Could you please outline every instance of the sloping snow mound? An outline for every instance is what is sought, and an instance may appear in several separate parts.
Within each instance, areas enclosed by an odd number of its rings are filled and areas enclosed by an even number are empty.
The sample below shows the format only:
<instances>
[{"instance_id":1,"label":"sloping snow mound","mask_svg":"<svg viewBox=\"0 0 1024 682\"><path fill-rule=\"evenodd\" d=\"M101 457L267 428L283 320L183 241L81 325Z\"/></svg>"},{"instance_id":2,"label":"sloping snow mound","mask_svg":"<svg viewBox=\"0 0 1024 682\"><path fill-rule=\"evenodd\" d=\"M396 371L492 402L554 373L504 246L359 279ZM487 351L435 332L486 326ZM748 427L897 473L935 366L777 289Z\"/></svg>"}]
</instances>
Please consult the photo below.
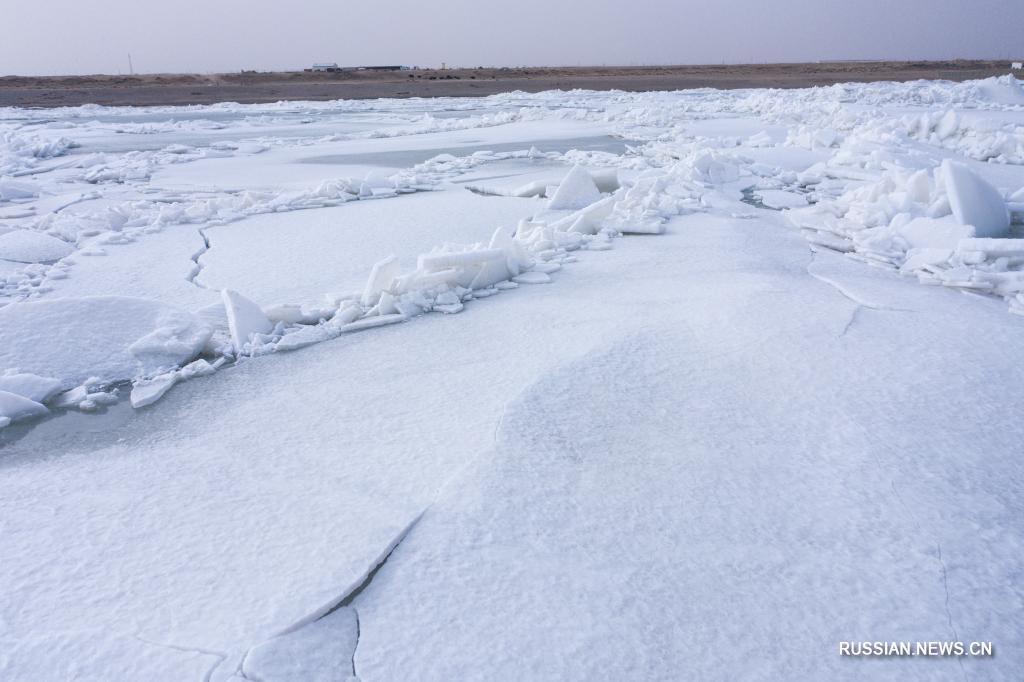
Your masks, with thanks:
<instances>
[{"instance_id":1,"label":"sloping snow mound","mask_svg":"<svg viewBox=\"0 0 1024 682\"><path fill-rule=\"evenodd\" d=\"M577 165L572 168L559 185L551 199L548 208L556 210L574 210L581 209L601 199L601 194L594 180L582 166Z\"/></svg>"},{"instance_id":2,"label":"sloping snow mound","mask_svg":"<svg viewBox=\"0 0 1024 682\"><path fill-rule=\"evenodd\" d=\"M151 375L178 366L194 358L203 348L210 336L210 328L193 314L156 301L118 296L66 298L10 304L0 309L0 366L57 379L63 389L74 388L94 376L105 383Z\"/></svg>"},{"instance_id":3,"label":"sloping snow mound","mask_svg":"<svg viewBox=\"0 0 1024 682\"><path fill-rule=\"evenodd\" d=\"M961 224L974 226L977 237L1005 237L1009 228L1010 219L1006 204L1001 194L991 185L962 164L955 163L947 159L942 163L942 175L946 188L952 213Z\"/></svg>"},{"instance_id":4,"label":"sloping snow mound","mask_svg":"<svg viewBox=\"0 0 1024 682\"><path fill-rule=\"evenodd\" d=\"M70 244L57 238L31 230L16 229L0 235L0 259L25 263L44 263L56 261L72 253L75 248Z\"/></svg>"}]
</instances>

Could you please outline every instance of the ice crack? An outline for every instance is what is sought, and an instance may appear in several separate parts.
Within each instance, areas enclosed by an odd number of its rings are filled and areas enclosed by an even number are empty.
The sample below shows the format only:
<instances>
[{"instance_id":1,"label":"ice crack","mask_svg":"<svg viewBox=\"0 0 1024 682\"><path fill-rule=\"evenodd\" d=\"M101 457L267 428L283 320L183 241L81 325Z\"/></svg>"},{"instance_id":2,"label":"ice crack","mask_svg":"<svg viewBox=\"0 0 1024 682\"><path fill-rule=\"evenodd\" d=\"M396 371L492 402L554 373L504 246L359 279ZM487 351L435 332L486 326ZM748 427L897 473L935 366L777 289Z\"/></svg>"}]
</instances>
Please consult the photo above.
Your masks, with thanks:
<instances>
[{"instance_id":1,"label":"ice crack","mask_svg":"<svg viewBox=\"0 0 1024 682\"><path fill-rule=\"evenodd\" d=\"M949 589L947 567L943 558L940 541L935 541L936 557L942 579L944 594L944 609L948 626L953 636L953 641L960 641L958 632L954 624L950 604L950 593ZM894 497L916 528L919 534L923 534L923 528L918 520L904 500L897 487L895 480L891 478L890 487ZM957 657L957 662L965 681L967 677L961 658ZM875 455L876 462L881 466L881 460Z\"/></svg>"},{"instance_id":2,"label":"ice crack","mask_svg":"<svg viewBox=\"0 0 1024 682\"><path fill-rule=\"evenodd\" d=\"M960 642L959 634L953 622L950 604L950 594L948 580L947 568L942 555L941 543L936 542L937 559L940 567L945 598L944 607L946 614L949 627L953 634L954 641ZM961 660L957 656L957 661L964 679L968 679Z\"/></svg>"},{"instance_id":3,"label":"ice crack","mask_svg":"<svg viewBox=\"0 0 1024 682\"><path fill-rule=\"evenodd\" d=\"M372 582L376 576L386 563L393 553L404 540L420 520L425 512L421 512L388 546L384 553L367 573L360 583L351 590L338 602L322 615L312 620L319 620L342 608L349 606Z\"/></svg>"},{"instance_id":4,"label":"ice crack","mask_svg":"<svg viewBox=\"0 0 1024 682\"><path fill-rule=\"evenodd\" d=\"M185 653L191 653L214 657L218 660L207 670L203 677L203 682L209 682L214 672L228 657L227 653L196 647L182 646L171 644L158 642L146 639L138 635L132 635L135 639L148 645L160 647Z\"/></svg>"},{"instance_id":5,"label":"ice crack","mask_svg":"<svg viewBox=\"0 0 1024 682\"><path fill-rule=\"evenodd\" d=\"M351 665L351 673L352 677L358 680L360 679L357 672L356 665L356 653L358 649L361 633L361 625L358 610L353 607L353 613L355 618L356 628L356 638L352 653L350 665Z\"/></svg>"},{"instance_id":6,"label":"ice crack","mask_svg":"<svg viewBox=\"0 0 1024 682\"><path fill-rule=\"evenodd\" d=\"M858 304L853 310L847 323L839 335L839 339L840 338L844 337L850 329L856 320L859 314L863 307L862 305Z\"/></svg>"},{"instance_id":7,"label":"ice crack","mask_svg":"<svg viewBox=\"0 0 1024 682\"><path fill-rule=\"evenodd\" d=\"M379 571L424 515L426 508L411 520L391 541L358 581L338 598L306 615L291 625L278 632L275 637L290 634L311 623L321 619L342 608L350 605L371 583Z\"/></svg>"},{"instance_id":8,"label":"ice crack","mask_svg":"<svg viewBox=\"0 0 1024 682\"><path fill-rule=\"evenodd\" d=\"M206 232L207 227L201 227L196 230L203 241L203 246L189 258L194 264L186 278L188 282L200 288L206 289L208 288L196 280L204 267L200 262L200 258L211 248L210 240Z\"/></svg>"},{"instance_id":9,"label":"ice crack","mask_svg":"<svg viewBox=\"0 0 1024 682\"><path fill-rule=\"evenodd\" d=\"M865 301L846 289L840 284L829 278L816 273L811 269L815 263L816 250L811 249L811 258L805 268L808 275L830 287L842 296L855 305L848 321L837 338L843 338L857 320L862 309L867 309L880 312L915 312L909 309L882 306Z\"/></svg>"}]
</instances>

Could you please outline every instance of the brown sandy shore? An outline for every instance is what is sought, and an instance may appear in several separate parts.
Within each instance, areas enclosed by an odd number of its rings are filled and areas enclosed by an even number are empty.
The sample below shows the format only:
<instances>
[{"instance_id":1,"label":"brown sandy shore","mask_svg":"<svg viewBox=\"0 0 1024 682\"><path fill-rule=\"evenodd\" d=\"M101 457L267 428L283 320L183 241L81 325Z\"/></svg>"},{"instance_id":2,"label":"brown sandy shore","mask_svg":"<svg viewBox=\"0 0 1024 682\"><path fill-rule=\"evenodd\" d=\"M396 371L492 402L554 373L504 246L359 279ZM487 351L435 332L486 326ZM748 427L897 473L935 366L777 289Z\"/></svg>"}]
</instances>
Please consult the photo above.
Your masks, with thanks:
<instances>
[{"instance_id":1,"label":"brown sandy shore","mask_svg":"<svg viewBox=\"0 0 1024 682\"><path fill-rule=\"evenodd\" d=\"M39 107L73 106L90 103L109 105L182 105L224 102L257 103L284 100L318 100L393 97L478 96L518 90L532 92L554 89L578 89L642 91L709 87L729 89L759 87L790 88L826 85L842 82L899 81L922 79L970 80L1009 73L1010 64L1005 61L956 61L932 62L831 62L792 64L678 66L646 67L579 67L423 70L386 72L368 71L346 71L338 73L289 72L216 74L212 75L171 74L124 76L0 77L0 106Z\"/></svg>"}]
</instances>

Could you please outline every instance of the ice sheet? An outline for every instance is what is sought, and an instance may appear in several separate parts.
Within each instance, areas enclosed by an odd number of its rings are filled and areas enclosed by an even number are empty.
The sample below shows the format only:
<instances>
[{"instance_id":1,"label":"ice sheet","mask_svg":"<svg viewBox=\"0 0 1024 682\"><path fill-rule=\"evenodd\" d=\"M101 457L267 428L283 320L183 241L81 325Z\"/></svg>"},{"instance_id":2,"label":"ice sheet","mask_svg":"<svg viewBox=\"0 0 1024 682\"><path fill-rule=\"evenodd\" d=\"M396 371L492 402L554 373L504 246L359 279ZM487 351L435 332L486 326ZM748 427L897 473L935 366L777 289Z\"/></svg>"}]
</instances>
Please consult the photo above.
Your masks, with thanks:
<instances>
[{"instance_id":1,"label":"ice sheet","mask_svg":"<svg viewBox=\"0 0 1024 682\"><path fill-rule=\"evenodd\" d=\"M47 113L0 109L0 233L24 230L73 250L50 261L0 265L0 391L7 391L0 424L0 679L507 679L961 679L1014 679L1021 668L1022 470L1020 463L1021 339L1024 307L1024 250L1019 218L994 240L967 228L965 204L994 216L1024 188L1024 120L1015 79L969 83L848 84L808 90L652 93L509 93L481 99L297 103L149 109L81 107ZM835 655L839 640L993 641L996 658L849 660ZM545 200L577 163L596 177L618 176L600 200L552 211ZM938 169L949 159L971 170L992 190L951 194Z\"/></svg>"}]
</instances>

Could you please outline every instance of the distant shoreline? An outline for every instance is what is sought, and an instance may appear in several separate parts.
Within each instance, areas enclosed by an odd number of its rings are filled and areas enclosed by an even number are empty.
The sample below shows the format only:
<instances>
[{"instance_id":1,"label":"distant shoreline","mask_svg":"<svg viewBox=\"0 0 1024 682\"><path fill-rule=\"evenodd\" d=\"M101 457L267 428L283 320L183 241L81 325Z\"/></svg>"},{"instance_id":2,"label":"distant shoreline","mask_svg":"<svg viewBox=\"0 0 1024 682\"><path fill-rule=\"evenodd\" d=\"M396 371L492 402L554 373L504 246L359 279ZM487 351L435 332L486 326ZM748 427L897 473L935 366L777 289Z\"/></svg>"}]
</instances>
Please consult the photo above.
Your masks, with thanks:
<instances>
[{"instance_id":1,"label":"distant shoreline","mask_svg":"<svg viewBox=\"0 0 1024 682\"><path fill-rule=\"evenodd\" d=\"M161 106L211 104L221 102L262 103L283 101L385 98L482 96L517 90L531 92L578 89L644 91L702 88L799 88L847 82L900 81L921 79L970 80L1011 73L1009 60L956 60L952 61L849 61L791 64L709 65L635 67L554 67L381 71L231 73L210 75L178 74L24 77L14 76L0 77L0 106L47 108L88 104L123 106Z\"/></svg>"}]
</instances>

